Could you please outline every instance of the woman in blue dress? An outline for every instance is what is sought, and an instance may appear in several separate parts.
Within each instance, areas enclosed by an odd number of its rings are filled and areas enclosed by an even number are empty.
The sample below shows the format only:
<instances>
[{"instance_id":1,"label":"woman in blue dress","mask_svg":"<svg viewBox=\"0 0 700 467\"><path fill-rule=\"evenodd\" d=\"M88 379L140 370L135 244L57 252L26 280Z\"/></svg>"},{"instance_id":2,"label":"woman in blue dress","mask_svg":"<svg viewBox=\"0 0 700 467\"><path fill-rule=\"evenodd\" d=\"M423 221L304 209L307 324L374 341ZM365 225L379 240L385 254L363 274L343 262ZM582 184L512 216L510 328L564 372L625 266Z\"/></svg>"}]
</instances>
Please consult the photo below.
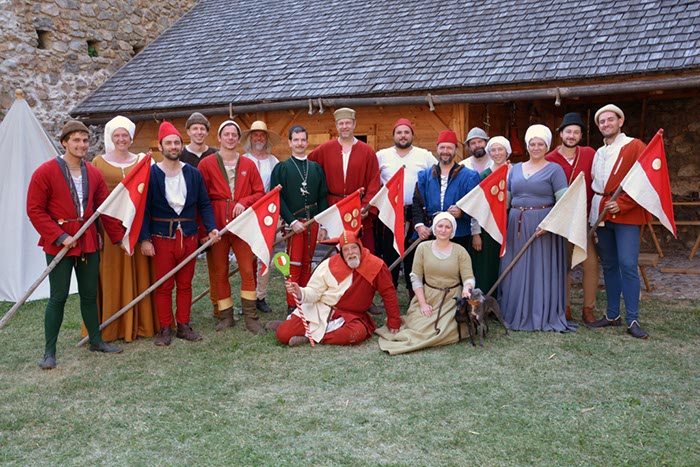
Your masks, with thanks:
<instances>
[{"instance_id":1,"label":"woman in blue dress","mask_svg":"<svg viewBox=\"0 0 700 467\"><path fill-rule=\"evenodd\" d=\"M528 331L556 331L563 332L575 329L575 324L567 322L565 317L566 295L566 238L545 232L538 236L504 279L500 287L500 303L506 324L510 329ZM538 226L568 187L564 170L557 164L546 161L544 157L551 145L552 133L545 125L533 125L526 131L525 140L529 156L528 161L514 165L510 172L507 185L510 207L508 215L506 253L501 260L501 272L511 263L514 257L535 232Z\"/></svg>"}]
</instances>

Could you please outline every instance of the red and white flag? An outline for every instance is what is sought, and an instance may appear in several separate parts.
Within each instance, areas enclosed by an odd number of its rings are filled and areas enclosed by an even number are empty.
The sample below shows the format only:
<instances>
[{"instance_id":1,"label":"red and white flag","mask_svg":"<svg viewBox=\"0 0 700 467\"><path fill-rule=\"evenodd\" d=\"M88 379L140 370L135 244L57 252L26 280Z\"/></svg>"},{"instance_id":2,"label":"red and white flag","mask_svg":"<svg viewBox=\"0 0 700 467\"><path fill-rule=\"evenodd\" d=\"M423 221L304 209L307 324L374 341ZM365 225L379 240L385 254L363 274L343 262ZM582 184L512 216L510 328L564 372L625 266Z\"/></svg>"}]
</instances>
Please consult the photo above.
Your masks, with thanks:
<instances>
[{"instance_id":1,"label":"red and white flag","mask_svg":"<svg viewBox=\"0 0 700 467\"><path fill-rule=\"evenodd\" d=\"M369 202L369 204L378 208L379 212L378 217L394 233L394 247L402 258L404 255L404 241L405 231L404 212L404 176L405 166L402 166L387 182Z\"/></svg>"},{"instance_id":2,"label":"red and white flag","mask_svg":"<svg viewBox=\"0 0 700 467\"><path fill-rule=\"evenodd\" d=\"M328 238L335 238L340 236L345 229L354 232L359 230L362 225L360 195L365 189L361 188L322 212L314 216L315 221L323 227L327 232Z\"/></svg>"},{"instance_id":3,"label":"red and white flag","mask_svg":"<svg viewBox=\"0 0 700 467\"><path fill-rule=\"evenodd\" d=\"M674 217L672 198L667 162L663 141L663 129L659 129L657 133L639 157L621 183L622 189L640 205L654 216L676 237L677 232Z\"/></svg>"},{"instance_id":4,"label":"red and white flag","mask_svg":"<svg viewBox=\"0 0 700 467\"><path fill-rule=\"evenodd\" d=\"M587 199L584 173L580 172L564 194L538 226L538 228L563 237L574 245L572 256L572 268L586 259L587 255Z\"/></svg>"},{"instance_id":5,"label":"red and white flag","mask_svg":"<svg viewBox=\"0 0 700 467\"><path fill-rule=\"evenodd\" d=\"M486 178L477 186L456 203L455 205L474 218L485 231L497 242L501 244L500 257L505 254L506 248L507 204L506 182L509 168L509 164L504 164Z\"/></svg>"},{"instance_id":6,"label":"red and white flag","mask_svg":"<svg viewBox=\"0 0 700 467\"><path fill-rule=\"evenodd\" d=\"M279 185L271 190L222 229L222 234L226 231L233 233L248 244L255 255L262 263L262 275L267 274L272 256L272 249L277 229L279 218L280 191L282 187Z\"/></svg>"},{"instance_id":7,"label":"red and white flag","mask_svg":"<svg viewBox=\"0 0 700 467\"><path fill-rule=\"evenodd\" d=\"M149 182L152 157L150 152L138 162L138 163L111 193L97 209L100 213L120 220L126 231L122 242L128 254L132 255L142 226Z\"/></svg>"}]
</instances>

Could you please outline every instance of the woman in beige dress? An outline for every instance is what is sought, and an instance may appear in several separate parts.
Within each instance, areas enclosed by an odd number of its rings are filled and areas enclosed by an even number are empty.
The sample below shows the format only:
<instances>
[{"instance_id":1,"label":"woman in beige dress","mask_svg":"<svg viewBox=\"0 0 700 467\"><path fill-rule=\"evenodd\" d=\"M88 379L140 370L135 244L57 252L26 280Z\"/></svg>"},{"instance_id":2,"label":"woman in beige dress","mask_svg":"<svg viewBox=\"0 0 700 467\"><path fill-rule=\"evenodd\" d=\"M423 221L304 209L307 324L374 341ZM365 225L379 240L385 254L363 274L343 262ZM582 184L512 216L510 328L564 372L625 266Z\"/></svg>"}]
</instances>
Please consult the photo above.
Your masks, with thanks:
<instances>
[{"instance_id":1,"label":"woman in beige dress","mask_svg":"<svg viewBox=\"0 0 700 467\"><path fill-rule=\"evenodd\" d=\"M458 327L454 318L456 309L455 297L469 297L475 283L469 255L463 247L450 241L456 230L456 220L450 213L442 212L435 216L432 229L435 240L424 242L417 247L411 274L412 287L415 293L405 317L402 318L402 325L398 333L392 334L385 325L376 331L379 336L379 347L393 355L410 352L424 348L456 343L458 339Z\"/></svg>"}]
</instances>

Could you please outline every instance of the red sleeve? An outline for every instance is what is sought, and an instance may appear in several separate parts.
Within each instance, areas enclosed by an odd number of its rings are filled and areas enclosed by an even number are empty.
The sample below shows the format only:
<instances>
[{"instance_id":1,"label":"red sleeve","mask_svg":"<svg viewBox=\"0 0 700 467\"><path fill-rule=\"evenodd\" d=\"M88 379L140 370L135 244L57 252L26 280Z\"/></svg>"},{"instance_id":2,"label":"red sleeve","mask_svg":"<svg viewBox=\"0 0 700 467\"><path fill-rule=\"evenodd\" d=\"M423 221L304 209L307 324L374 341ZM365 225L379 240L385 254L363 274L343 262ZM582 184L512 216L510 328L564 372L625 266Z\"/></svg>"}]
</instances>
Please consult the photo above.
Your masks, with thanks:
<instances>
[{"instance_id":1,"label":"red sleeve","mask_svg":"<svg viewBox=\"0 0 700 467\"><path fill-rule=\"evenodd\" d=\"M264 187L262 180L256 165L244 156L239 156L239 160L242 165L240 170L243 170L244 166L248 173L247 178L250 185L250 190L246 190L243 188L244 193L248 192L248 193L235 201L241 204L246 208L251 206L265 194Z\"/></svg>"},{"instance_id":2,"label":"red sleeve","mask_svg":"<svg viewBox=\"0 0 700 467\"><path fill-rule=\"evenodd\" d=\"M386 265L384 264L375 278L374 282L374 286L381 296L384 302L387 319L386 323L389 328L394 329L399 329L401 325L400 312L396 290L393 284L391 273Z\"/></svg>"},{"instance_id":3,"label":"red sleeve","mask_svg":"<svg viewBox=\"0 0 700 467\"><path fill-rule=\"evenodd\" d=\"M381 187L380 176L378 161L376 154L369 146L368 149L369 158L366 176L365 194L363 200L363 207L369 204L369 201L377 194ZM371 211L375 214L379 213L377 209L373 207Z\"/></svg>"},{"instance_id":4,"label":"red sleeve","mask_svg":"<svg viewBox=\"0 0 700 467\"><path fill-rule=\"evenodd\" d=\"M51 182L51 178L46 165L42 165L36 170L32 176L28 190L26 207L28 216L32 224L46 244L54 244L60 236L67 233L52 218L49 214L48 207L49 198L52 196L53 188Z\"/></svg>"}]
</instances>

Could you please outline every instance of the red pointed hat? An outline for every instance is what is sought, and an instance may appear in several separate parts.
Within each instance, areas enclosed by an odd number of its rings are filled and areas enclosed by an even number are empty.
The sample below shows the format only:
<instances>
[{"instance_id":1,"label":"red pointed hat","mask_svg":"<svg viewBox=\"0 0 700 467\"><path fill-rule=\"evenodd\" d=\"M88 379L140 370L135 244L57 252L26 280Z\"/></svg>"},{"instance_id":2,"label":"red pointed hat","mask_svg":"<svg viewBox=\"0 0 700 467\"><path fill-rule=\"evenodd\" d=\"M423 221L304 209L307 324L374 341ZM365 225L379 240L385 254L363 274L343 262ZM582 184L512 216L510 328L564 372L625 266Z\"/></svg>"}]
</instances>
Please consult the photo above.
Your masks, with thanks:
<instances>
[{"instance_id":1,"label":"red pointed hat","mask_svg":"<svg viewBox=\"0 0 700 467\"><path fill-rule=\"evenodd\" d=\"M172 135L177 135L181 141L183 140L181 135L171 122L163 121L160 126L158 135L158 139L159 143L167 136Z\"/></svg>"},{"instance_id":2,"label":"red pointed hat","mask_svg":"<svg viewBox=\"0 0 700 467\"><path fill-rule=\"evenodd\" d=\"M451 130L445 130L440 133L437 141L437 145L440 145L442 143L452 143L456 146L459 144L456 133Z\"/></svg>"},{"instance_id":3,"label":"red pointed hat","mask_svg":"<svg viewBox=\"0 0 700 467\"><path fill-rule=\"evenodd\" d=\"M349 243L357 243L362 249L363 247L360 239L361 233L361 229L355 231L351 231L347 230L343 231L339 237L328 239L321 241L320 243L332 245L337 245L342 250L343 246Z\"/></svg>"}]
</instances>

